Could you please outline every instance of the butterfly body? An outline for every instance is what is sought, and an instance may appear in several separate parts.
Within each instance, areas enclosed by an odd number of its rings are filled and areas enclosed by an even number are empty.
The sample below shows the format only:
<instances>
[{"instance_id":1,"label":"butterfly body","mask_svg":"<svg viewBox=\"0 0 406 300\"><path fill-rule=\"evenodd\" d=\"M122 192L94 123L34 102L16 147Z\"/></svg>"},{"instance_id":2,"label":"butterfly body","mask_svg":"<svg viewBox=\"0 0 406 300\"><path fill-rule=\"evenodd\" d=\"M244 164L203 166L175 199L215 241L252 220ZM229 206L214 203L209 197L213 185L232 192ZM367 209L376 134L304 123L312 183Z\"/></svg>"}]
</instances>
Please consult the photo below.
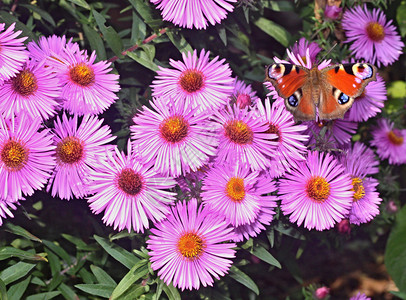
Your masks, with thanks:
<instances>
[{"instance_id":1,"label":"butterfly body","mask_svg":"<svg viewBox=\"0 0 406 300\"><path fill-rule=\"evenodd\" d=\"M373 65L365 63L357 63L353 64L340 64L327 67L321 70L316 66L310 69L295 65L287 64L277 64L271 65L266 68L266 80L271 82L280 96L285 99L285 106L294 116L296 120L315 120L317 115L320 119L325 120L343 118L345 113L352 105L356 97L360 96L369 82L376 80L376 69Z\"/></svg>"}]
</instances>

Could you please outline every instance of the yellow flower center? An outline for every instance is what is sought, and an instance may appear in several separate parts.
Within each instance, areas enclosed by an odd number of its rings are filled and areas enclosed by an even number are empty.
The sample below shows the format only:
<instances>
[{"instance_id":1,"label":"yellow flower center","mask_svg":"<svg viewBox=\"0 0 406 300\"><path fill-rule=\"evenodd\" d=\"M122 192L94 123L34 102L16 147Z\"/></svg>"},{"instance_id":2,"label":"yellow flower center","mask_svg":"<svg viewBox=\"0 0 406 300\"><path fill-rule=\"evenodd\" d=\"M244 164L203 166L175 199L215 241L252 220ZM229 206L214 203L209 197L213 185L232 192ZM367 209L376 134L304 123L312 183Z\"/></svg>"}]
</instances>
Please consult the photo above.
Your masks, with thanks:
<instances>
[{"instance_id":1,"label":"yellow flower center","mask_svg":"<svg viewBox=\"0 0 406 300\"><path fill-rule=\"evenodd\" d=\"M399 131L395 129L396 130L391 130L388 134L388 138L391 143L398 146L403 144L404 139L400 132Z\"/></svg>"},{"instance_id":2,"label":"yellow flower center","mask_svg":"<svg viewBox=\"0 0 406 300\"><path fill-rule=\"evenodd\" d=\"M179 238L177 245L179 251L182 255L184 257L191 260L197 259L203 252L205 247L205 243L201 237L194 233L186 233Z\"/></svg>"},{"instance_id":3,"label":"yellow flower center","mask_svg":"<svg viewBox=\"0 0 406 300\"><path fill-rule=\"evenodd\" d=\"M244 122L239 120L232 120L234 121L230 121L224 126L225 128L225 135L233 142L238 144L242 144L242 145L251 143L253 140L253 132L249 126Z\"/></svg>"},{"instance_id":4,"label":"yellow flower center","mask_svg":"<svg viewBox=\"0 0 406 300\"><path fill-rule=\"evenodd\" d=\"M21 170L24 166L28 159L28 155L29 151L19 142L12 140L8 140L10 141L6 142L1 151L1 159L7 168L8 168L12 171L17 171Z\"/></svg>"},{"instance_id":5,"label":"yellow flower center","mask_svg":"<svg viewBox=\"0 0 406 300\"><path fill-rule=\"evenodd\" d=\"M204 85L204 76L202 72L194 70L187 70L183 72L182 73L180 77L179 82L179 83L183 90L184 90L189 93L192 93L200 90Z\"/></svg>"},{"instance_id":6,"label":"yellow flower center","mask_svg":"<svg viewBox=\"0 0 406 300\"><path fill-rule=\"evenodd\" d=\"M187 121L181 116L172 116L174 117L170 117L163 121L160 125L160 132L162 137L167 141L171 143L176 143L182 141L188 134L189 129L189 125Z\"/></svg>"},{"instance_id":7,"label":"yellow flower center","mask_svg":"<svg viewBox=\"0 0 406 300\"><path fill-rule=\"evenodd\" d=\"M118 183L118 187L123 191L129 195L134 196L136 195L142 190L143 186L143 177L139 174L134 171L134 170L128 168L123 170L122 170L120 174L119 173L117 181Z\"/></svg>"},{"instance_id":8,"label":"yellow flower center","mask_svg":"<svg viewBox=\"0 0 406 300\"><path fill-rule=\"evenodd\" d=\"M327 199L330 194L330 186L328 182L323 177L317 176L313 176L307 183L306 188L306 192L309 198L310 198L316 202L323 202Z\"/></svg>"},{"instance_id":9,"label":"yellow flower center","mask_svg":"<svg viewBox=\"0 0 406 300\"><path fill-rule=\"evenodd\" d=\"M370 39L376 42L381 42L384 38L385 36L384 27L380 24L376 22L369 22L366 28L367 34Z\"/></svg>"},{"instance_id":10,"label":"yellow flower center","mask_svg":"<svg viewBox=\"0 0 406 300\"><path fill-rule=\"evenodd\" d=\"M92 85L95 81L95 75L93 69L89 66L83 63L80 63L70 69L69 74L72 81L77 84L85 87L86 86Z\"/></svg>"},{"instance_id":11,"label":"yellow flower center","mask_svg":"<svg viewBox=\"0 0 406 300\"><path fill-rule=\"evenodd\" d=\"M229 198L235 202L240 202L244 199L245 195L244 180L243 178L233 177L232 176L227 183L226 188L226 192Z\"/></svg>"},{"instance_id":12,"label":"yellow flower center","mask_svg":"<svg viewBox=\"0 0 406 300\"><path fill-rule=\"evenodd\" d=\"M354 191L353 200L353 202L356 202L361 199L365 196L365 191L364 187L362 183L362 179L356 177L352 179L352 182L353 188L350 190Z\"/></svg>"},{"instance_id":13,"label":"yellow flower center","mask_svg":"<svg viewBox=\"0 0 406 300\"><path fill-rule=\"evenodd\" d=\"M57 144L56 150L57 158L64 163L69 164L73 164L81 160L83 156L84 147L79 139L75 137L69 137L71 136L64 138L62 141Z\"/></svg>"},{"instance_id":14,"label":"yellow flower center","mask_svg":"<svg viewBox=\"0 0 406 300\"><path fill-rule=\"evenodd\" d=\"M26 69L25 69L18 73L16 77L12 78L12 84L14 91L23 96L28 96L34 94L35 91L37 91L38 87L36 78L34 74L30 71Z\"/></svg>"}]
</instances>

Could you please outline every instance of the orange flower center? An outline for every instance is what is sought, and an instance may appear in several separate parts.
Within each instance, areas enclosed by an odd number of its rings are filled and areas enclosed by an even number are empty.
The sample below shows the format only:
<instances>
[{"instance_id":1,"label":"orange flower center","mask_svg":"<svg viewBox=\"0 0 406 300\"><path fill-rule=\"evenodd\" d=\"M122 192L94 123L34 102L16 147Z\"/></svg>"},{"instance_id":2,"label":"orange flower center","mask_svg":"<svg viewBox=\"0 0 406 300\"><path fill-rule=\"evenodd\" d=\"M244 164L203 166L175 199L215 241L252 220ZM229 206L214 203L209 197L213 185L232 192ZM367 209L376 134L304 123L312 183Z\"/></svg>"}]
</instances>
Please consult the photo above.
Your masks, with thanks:
<instances>
[{"instance_id":1,"label":"orange flower center","mask_svg":"<svg viewBox=\"0 0 406 300\"><path fill-rule=\"evenodd\" d=\"M365 196L365 189L362 183L362 179L356 177L352 179L352 183L353 187L350 191L354 191L353 200L353 202L356 202L361 199Z\"/></svg>"},{"instance_id":2,"label":"orange flower center","mask_svg":"<svg viewBox=\"0 0 406 300\"><path fill-rule=\"evenodd\" d=\"M138 194L142 190L143 186L143 177L130 168L129 168L122 170L120 174L118 176L118 187L123 191L129 195L134 196Z\"/></svg>"},{"instance_id":3,"label":"orange flower center","mask_svg":"<svg viewBox=\"0 0 406 300\"><path fill-rule=\"evenodd\" d=\"M233 177L232 176L227 183L226 188L226 192L229 198L235 202L240 202L244 199L245 195L244 180L243 178Z\"/></svg>"},{"instance_id":4,"label":"orange flower center","mask_svg":"<svg viewBox=\"0 0 406 300\"><path fill-rule=\"evenodd\" d=\"M1 159L7 168L8 168L13 171L18 171L23 168L28 159L28 155L29 151L20 143L16 141L10 140L6 142L1 151Z\"/></svg>"},{"instance_id":5,"label":"orange flower center","mask_svg":"<svg viewBox=\"0 0 406 300\"><path fill-rule=\"evenodd\" d=\"M366 28L367 34L370 39L376 42L381 42L384 38L385 36L384 27L380 24L376 22L369 22Z\"/></svg>"},{"instance_id":6,"label":"orange flower center","mask_svg":"<svg viewBox=\"0 0 406 300\"><path fill-rule=\"evenodd\" d=\"M200 90L204 85L204 76L202 72L194 70L187 70L183 72L182 73L180 77L179 82L179 83L183 90L184 90L189 93L192 93Z\"/></svg>"},{"instance_id":7,"label":"orange flower center","mask_svg":"<svg viewBox=\"0 0 406 300\"><path fill-rule=\"evenodd\" d=\"M189 125L187 121L181 116L174 116L168 118L161 123L160 128L160 132L162 137L167 141L171 143L176 143L182 141L188 134L189 129Z\"/></svg>"},{"instance_id":8,"label":"orange flower center","mask_svg":"<svg viewBox=\"0 0 406 300\"><path fill-rule=\"evenodd\" d=\"M34 74L30 71L26 69L23 69L16 77L12 78L12 85L14 90L18 93L23 96L28 96L34 94L35 91L37 91L38 87L36 78Z\"/></svg>"},{"instance_id":9,"label":"orange flower center","mask_svg":"<svg viewBox=\"0 0 406 300\"><path fill-rule=\"evenodd\" d=\"M270 140L273 141L279 142L280 140L280 132L278 126L271 123L268 123L269 127L267 131L265 131L265 133L272 134L276 134L277 136L278 137Z\"/></svg>"},{"instance_id":10,"label":"orange flower center","mask_svg":"<svg viewBox=\"0 0 406 300\"><path fill-rule=\"evenodd\" d=\"M57 144L56 150L57 158L64 163L69 164L73 164L81 160L83 156L84 148L84 147L79 139L75 137L69 137L71 136L64 138L62 141Z\"/></svg>"},{"instance_id":11,"label":"orange flower center","mask_svg":"<svg viewBox=\"0 0 406 300\"><path fill-rule=\"evenodd\" d=\"M330 194L330 186L328 182L323 178L319 176L314 176L308 181L306 187L307 196L316 202L323 202L327 199Z\"/></svg>"},{"instance_id":12,"label":"orange flower center","mask_svg":"<svg viewBox=\"0 0 406 300\"><path fill-rule=\"evenodd\" d=\"M186 233L179 238L177 245L179 251L182 255L184 257L191 260L196 259L203 253L205 247L205 243L201 237L194 233Z\"/></svg>"},{"instance_id":13,"label":"orange flower center","mask_svg":"<svg viewBox=\"0 0 406 300\"><path fill-rule=\"evenodd\" d=\"M404 139L400 132L396 129L395 130L391 130L388 134L389 141L393 144L398 146L403 144Z\"/></svg>"},{"instance_id":14,"label":"orange flower center","mask_svg":"<svg viewBox=\"0 0 406 300\"><path fill-rule=\"evenodd\" d=\"M94 72L92 68L83 63L80 63L70 69L69 73L72 81L77 84L85 87L91 85L95 82L95 76Z\"/></svg>"},{"instance_id":15,"label":"orange flower center","mask_svg":"<svg viewBox=\"0 0 406 300\"><path fill-rule=\"evenodd\" d=\"M234 121L230 121L224 126L225 128L225 135L233 142L238 144L242 144L242 145L251 143L253 140L253 132L249 126L244 122L239 120L232 120Z\"/></svg>"}]
</instances>

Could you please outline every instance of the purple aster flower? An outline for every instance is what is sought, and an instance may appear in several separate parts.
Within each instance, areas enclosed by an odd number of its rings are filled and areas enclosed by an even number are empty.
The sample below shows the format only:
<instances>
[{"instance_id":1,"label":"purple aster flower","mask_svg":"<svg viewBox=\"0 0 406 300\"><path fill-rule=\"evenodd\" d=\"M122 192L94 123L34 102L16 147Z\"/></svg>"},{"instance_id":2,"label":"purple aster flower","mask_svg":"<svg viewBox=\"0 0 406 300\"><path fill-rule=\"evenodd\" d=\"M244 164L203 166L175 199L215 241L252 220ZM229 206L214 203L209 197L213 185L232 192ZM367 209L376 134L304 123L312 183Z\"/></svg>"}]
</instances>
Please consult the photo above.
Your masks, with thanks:
<instances>
[{"instance_id":1,"label":"purple aster flower","mask_svg":"<svg viewBox=\"0 0 406 300\"><path fill-rule=\"evenodd\" d=\"M392 20L386 23L386 16L380 9L376 8L371 12L368 10L366 5L362 6L358 6L345 12L342 21L342 28L346 31L347 41L345 42L353 42L350 48L356 59L364 59L368 62L375 64L380 67L381 63L385 66L389 65L396 61L402 53L402 49L405 44L401 41L401 37L397 34L395 26L392 24Z\"/></svg>"},{"instance_id":2,"label":"purple aster flower","mask_svg":"<svg viewBox=\"0 0 406 300\"><path fill-rule=\"evenodd\" d=\"M377 148L377 153L380 159L388 159L390 164L400 165L406 163L406 144L405 140L406 136L406 130L402 128L402 130L395 128L393 123L386 119L379 119L376 127L372 132L372 136L371 145Z\"/></svg>"},{"instance_id":3,"label":"purple aster flower","mask_svg":"<svg viewBox=\"0 0 406 300\"><path fill-rule=\"evenodd\" d=\"M44 65L45 61L39 63L30 59L14 77L4 82L0 96L0 110L6 118L10 118L21 111L25 111L34 118L40 116L45 120L51 117L55 114L55 109L58 105L56 99L60 93L60 88L58 79L52 69Z\"/></svg>"},{"instance_id":4,"label":"purple aster flower","mask_svg":"<svg viewBox=\"0 0 406 300\"><path fill-rule=\"evenodd\" d=\"M269 171L273 177L278 177L284 174L286 170L289 170L291 166L296 166L296 161L301 161L305 159L303 155L306 151L306 147L302 144L308 140L309 136L302 133L308 128L304 125L296 125L294 121L291 113L286 110L284 105L280 105L274 104L271 106L269 98L265 99L265 107L260 100L257 105L258 116L267 122L268 126L266 133L272 133L277 135L277 139L273 140L277 142L277 146L272 156L269 157L270 163L270 167Z\"/></svg>"},{"instance_id":5,"label":"purple aster flower","mask_svg":"<svg viewBox=\"0 0 406 300\"><path fill-rule=\"evenodd\" d=\"M268 157L273 156L277 143L276 141L277 135L273 133L267 133L269 126L266 120L257 117L255 111L248 111L248 108L242 109L235 105L232 107L228 105L225 110L220 110L212 117L218 124L218 134L220 138L220 142L218 148L216 160L217 164L229 163L231 162L235 163L239 162L243 164L249 164L252 170L265 170L270 164Z\"/></svg>"},{"instance_id":6,"label":"purple aster flower","mask_svg":"<svg viewBox=\"0 0 406 300\"><path fill-rule=\"evenodd\" d=\"M303 37L292 46L291 51L287 51L288 55L291 59L292 63L304 66L310 69L314 65L318 64L317 56L320 52L322 50L317 43L313 42L309 42Z\"/></svg>"},{"instance_id":7,"label":"purple aster flower","mask_svg":"<svg viewBox=\"0 0 406 300\"><path fill-rule=\"evenodd\" d=\"M134 148L144 162L153 162L155 171L162 174L176 177L182 174L197 170L209 160L209 157L215 154L218 142L215 129L208 120L207 113L196 113L197 108L193 109L182 101L176 102L170 101L169 103L161 98L149 102L155 111L144 106L144 111L133 118L135 125L131 126L132 137L134 141Z\"/></svg>"},{"instance_id":8,"label":"purple aster flower","mask_svg":"<svg viewBox=\"0 0 406 300\"><path fill-rule=\"evenodd\" d=\"M344 172L344 168L332 155L316 152L309 152L308 156L306 161L298 163L298 168L289 173L285 174L284 178L280 179L279 186L279 192L281 200L281 209L284 214L289 216L290 222L296 222L300 226L303 222L305 227L309 229L323 230L332 228L333 226L347 215L351 207L354 192L351 189L353 188L350 176Z\"/></svg>"},{"instance_id":9,"label":"purple aster flower","mask_svg":"<svg viewBox=\"0 0 406 300\"><path fill-rule=\"evenodd\" d=\"M360 96L356 98L352 106L349 110L348 115L348 120L351 121L358 122L365 121L370 118L375 116L380 113L382 108L384 107L384 103L387 99L387 92L385 87L385 83L381 76L377 73L377 80L371 82L365 87L364 91Z\"/></svg>"},{"instance_id":10,"label":"purple aster flower","mask_svg":"<svg viewBox=\"0 0 406 300\"><path fill-rule=\"evenodd\" d=\"M325 60L318 64L314 53L317 53L317 49L314 47L318 44L314 45L311 46L314 46L310 48L310 47L305 50L305 55L303 56L300 52L298 53L294 53L288 50L287 48L287 53L290 60L291 61L282 60L276 57L274 57L274 59L275 63L292 64L298 65L304 67L308 69L310 69L315 65L317 65L318 69L320 70L330 65L331 60ZM312 58L310 54L310 53L311 48L313 52L312 55L314 56L312 61ZM302 49L298 47L298 51Z\"/></svg>"},{"instance_id":11,"label":"purple aster flower","mask_svg":"<svg viewBox=\"0 0 406 300\"><path fill-rule=\"evenodd\" d=\"M156 78L151 85L154 97L163 97L166 99L172 99L176 102L186 102L186 106L196 107L201 111L222 106L227 104L227 100L234 90L234 80L231 76L231 71L228 65L224 63L225 59L219 60L218 56L209 62L209 56L210 52L202 49L199 58L196 50L192 53L182 53L183 61L178 61L170 60L170 64L174 69L165 68L159 67Z\"/></svg>"},{"instance_id":12,"label":"purple aster flower","mask_svg":"<svg viewBox=\"0 0 406 300\"><path fill-rule=\"evenodd\" d=\"M240 242L251 237L256 237L261 231L266 229L264 225L269 225L272 221L275 213L274 208L277 206L275 202L279 200L277 196L268 195L276 191L276 187L272 180L271 176L265 172L261 172L257 179L257 182L254 187L256 195L261 195L258 202L259 206L259 210L256 218L252 222L238 226L235 226L234 229L235 236L233 240L236 242Z\"/></svg>"},{"instance_id":13,"label":"purple aster flower","mask_svg":"<svg viewBox=\"0 0 406 300\"><path fill-rule=\"evenodd\" d=\"M339 7L335 5L329 6L331 5L326 4L324 12L324 15L327 20L337 20L339 17L342 11L342 7Z\"/></svg>"},{"instance_id":14,"label":"purple aster flower","mask_svg":"<svg viewBox=\"0 0 406 300\"><path fill-rule=\"evenodd\" d=\"M55 166L55 160L53 153L55 148L52 144L52 136L49 129L43 129L41 125L41 118L33 118L22 112L17 117L6 123L3 117L0 116L0 200L15 201L22 199L23 195L31 196L35 190L43 188L50 176Z\"/></svg>"},{"instance_id":15,"label":"purple aster flower","mask_svg":"<svg viewBox=\"0 0 406 300\"><path fill-rule=\"evenodd\" d=\"M238 2L235 0L198 0L194 1L186 0L149 0L160 9L163 20L172 22L172 23L181 27L187 28L206 29L208 22L212 25L219 23L227 17L228 12L232 12L234 8L230 3Z\"/></svg>"},{"instance_id":16,"label":"purple aster flower","mask_svg":"<svg viewBox=\"0 0 406 300\"><path fill-rule=\"evenodd\" d=\"M232 263L231 258L235 257L235 252L232 248L237 246L233 243L228 243L233 237L232 229L224 219L215 213L201 206L197 209L197 201L194 199L186 203L179 203L171 208L171 212L164 221L155 224L156 228L151 229L152 233L147 240L152 270L158 270L158 275L166 284L170 284L181 289L199 289L200 285L207 286L212 286L214 281L213 276L217 279L227 273Z\"/></svg>"},{"instance_id":17,"label":"purple aster flower","mask_svg":"<svg viewBox=\"0 0 406 300\"><path fill-rule=\"evenodd\" d=\"M364 293L358 292L357 295L351 297L349 300L371 300L371 298L367 297Z\"/></svg>"},{"instance_id":18,"label":"purple aster flower","mask_svg":"<svg viewBox=\"0 0 406 300\"><path fill-rule=\"evenodd\" d=\"M5 200L0 199L0 225L1 227L3 223L3 219L7 218L7 216L11 218L15 217L14 216L12 212L11 213L10 208L14 210L18 209L17 208L16 204L19 205L19 203L15 201L11 201Z\"/></svg>"},{"instance_id":19,"label":"purple aster flower","mask_svg":"<svg viewBox=\"0 0 406 300\"><path fill-rule=\"evenodd\" d=\"M14 76L22 67L24 63L28 57L28 53L25 49L25 45L23 43L28 37L16 38L20 35L22 31L18 31L14 32L15 22L11 25L3 32L5 25L4 23L0 23L0 84L4 81Z\"/></svg>"},{"instance_id":20,"label":"purple aster flower","mask_svg":"<svg viewBox=\"0 0 406 300\"><path fill-rule=\"evenodd\" d=\"M119 98L114 94L120 90L118 82L119 75L109 73L113 68L109 68L110 63L103 61L95 63L96 55L94 50L89 58L85 51L78 52L76 47L66 47L63 52L57 57L51 56L47 61L55 70L62 86L61 97L64 99L63 108L74 114L82 115L87 114L100 114Z\"/></svg>"},{"instance_id":21,"label":"purple aster flower","mask_svg":"<svg viewBox=\"0 0 406 300\"><path fill-rule=\"evenodd\" d=\"M248 106L249 107L255 107L257 102L261 100L256 96L256 92L252 90L251 85L248 85L243 82L245 81L239 80L236 78L234 82L234 90L230 98L231 98L230 104L232 105L236 103L236 104L242 109Z\"/></svg>"},{"instance_id":22,"label":"purple aster flower","mask_svg":"<svg viewBox=\"0 0 406 300\"><path fill-rule=\"evenodd\" d=\"M322 121L318 120L305 122L309 129L304 133L307 133L310 137L308 145L314 145L322 150L326 150L335 148L339 148L345 145L350 142L352 137L356 132L358 125L358 123L348 121L348 114L345 114L344 119L338 119L327 121ZM322 133L322 129L324 129Z\"/></svg>"},{"instance_id":23,"label":"purple aster flower","mask_svg":"<svg viewBox=\"0 0 406 300\"><path fill-rule=\"evenodd\" d=\"M54 123L54 143L56 146L56 167L47 186L47 192L51 191L53 198L57 195L62 199L70 200L74 196L78 198L83 198L89 194L88 187L89 175L93 168L100 164L107 151L112 150L112 145L104 145L116 139L111 134L110 128L106 125L101 127L103 120L99 120L96 116L85 115L78 126L78 117L68 118L64 113L61 120L58 116Z\"/></svg>"},{"instance_id":24,"label":"purple aster flower","mask_svg":"<svg viewBox=\"0 0 406 300\"><path fill-rule=\"evenodd\" d=\"M61 37L54 35L47 37L41 36L37 43L33 41L28 43L27 47L30 53L30 56L38 61L41 61L45 59L55 58L58 59L63 57L65 49L69 49L70 52L80 52L79 46L77 43L73 43L71 38L67 43L65 35Z\"/></svg>"},{"instance_id":25,"label":"purple aster flower","mask_svg":"<svg viewBox=\"0 0 406 300\"><path fill-rule=\"evenodd\" d=\"M360 142L355 142L353 146L348 147L345 151L344 159L341 161L347 169L349 174L356 174L364 176L375 174L379 172L379 162L376 157L372 149L369 148ZM359 158L362 157L362 159Z\"/></svg>"},{"instance_id":26,"label":"purple aster flower","mask_svg":"<svg viewBox=\"0 0 406 300\"><path fill-rule=\"evenodd\" d=\"M136 232L144 232L144 228L149 229L149 219L153 222L162 221L169 212L168 204L173 204L175 194L166 190L173 187L177 184L173 178L160 176L150 168L141 164L139 160L134 156L131 147L131 142L128 141L127 155L115 149L115 153L111 152L107 152L107 161L98 163L90 173L89 192L94 195L88 198L89 206L94 213L98 214L105 210L103 220L108 225L114 225L114 229L121 230L125 228L130 232L132 228Z\"/></svg>"}]
</instances>

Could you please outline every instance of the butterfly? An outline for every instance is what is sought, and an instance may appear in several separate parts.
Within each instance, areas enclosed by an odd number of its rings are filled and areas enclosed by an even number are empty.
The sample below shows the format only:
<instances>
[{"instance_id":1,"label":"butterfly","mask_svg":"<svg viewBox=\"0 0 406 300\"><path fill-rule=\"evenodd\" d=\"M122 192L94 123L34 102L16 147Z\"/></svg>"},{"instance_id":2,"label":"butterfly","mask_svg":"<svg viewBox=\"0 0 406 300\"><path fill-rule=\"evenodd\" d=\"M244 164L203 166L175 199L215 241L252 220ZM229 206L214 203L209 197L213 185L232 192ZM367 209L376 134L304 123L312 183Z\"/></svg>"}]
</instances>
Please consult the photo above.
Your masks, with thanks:
<instances>
[{"instance_id":1,"label":"butterfly","mask_svg":"<svg viewBox=\"0 0 406 300\"><path fill-rule=\"evenodd\" d=\"M279 63L271 65L266 68L266 80L272 83L280 97L284 98L287 110L291 112L297 121L315 120L317 114L320 120L327 120L343 118L345 113L352 105L356 97L360 96L369 82L376 81L376 76L377 70L375 66L365 63L338 64L319 70L317 65L309 69L296 65Z\"/></svg>"}]
</instances>

